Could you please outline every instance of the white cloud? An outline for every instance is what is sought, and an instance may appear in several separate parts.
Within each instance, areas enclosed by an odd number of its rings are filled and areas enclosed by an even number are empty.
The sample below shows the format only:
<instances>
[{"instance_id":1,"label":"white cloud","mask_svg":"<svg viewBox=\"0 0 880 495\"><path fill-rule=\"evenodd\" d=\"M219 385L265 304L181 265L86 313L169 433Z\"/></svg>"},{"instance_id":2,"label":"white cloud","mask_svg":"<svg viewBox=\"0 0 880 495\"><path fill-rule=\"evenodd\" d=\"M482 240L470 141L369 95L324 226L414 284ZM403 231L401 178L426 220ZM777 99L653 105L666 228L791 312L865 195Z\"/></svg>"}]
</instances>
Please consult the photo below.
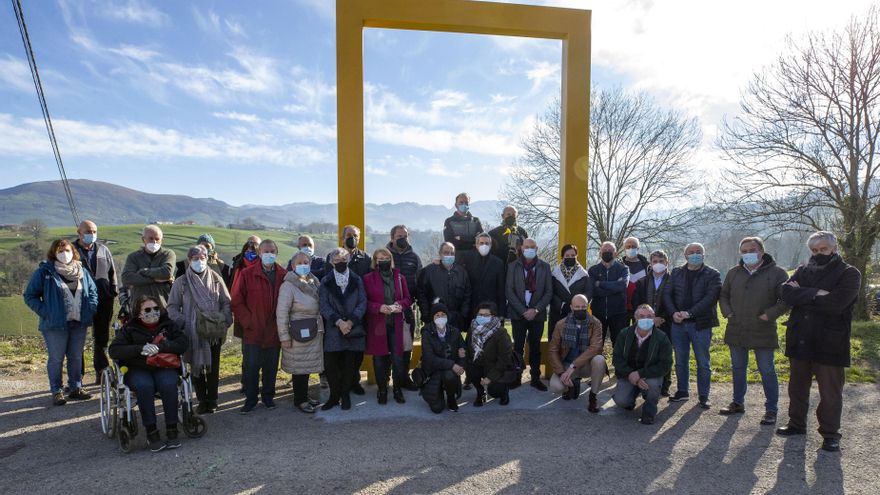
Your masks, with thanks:
<instances>
[{"instance_id":1,"label":"white cloud","mask_svg":"<svg viewBox=\"0 0 880 495\"><path fill-rule=\"evenodd\" d=\"M170 20L169 16L152 6L144 3L138 0L128 0L122 3L108 2L96 10L99 14L112 19L155 27L159 27L165 24Z\"/></svg>"},{"instance_id":2,"label":"white cloud","mask_svg":"<svg viewBox=\"0 0 880 495\"><path fill-rule=\"evenodd\" d=\"M196 5L192 5L192 12L194 20L198 28L203 32L214 36L223 37L228 34L246 37L244 29L240 22L228 18L222 17L214 11L210 9L204 12L198 9Z\"/></svg>"},{"instance_id":3,"label":"white cloud","mask_svg":"<svg viewBox=\"0 0 880 495\"><path fill-rule=\"evenodd\" d=\"M22 91L34 91L34 86L32 76L27 62L21 59L12 56L6 53L6 57L0 58L0 81L14 89Z\"/></svg>"},{"instance_id":4,"label":"white cloud","mask_svg":"<svg viewBox=\"0 0 880 495\"><path fill-rule=\"evenodd\" d=\"M227 112L214 112L211 114L215 117L223 119L239 121L249 123L255 123L259 121L259 119L256 115L252 114L244 114L236 112L231 111Z\"/></svg>"},{"instance_id":5,"label":"white cloud","mask_svg":"<svg viewBox=\"0 0 880 495\"><path fill-rule=\"evenodd\" d=\"M368 164L367 164L364 169L365 174L380 176L388 176L389 172L387 169Z\"/></svg>"}]
</instances>

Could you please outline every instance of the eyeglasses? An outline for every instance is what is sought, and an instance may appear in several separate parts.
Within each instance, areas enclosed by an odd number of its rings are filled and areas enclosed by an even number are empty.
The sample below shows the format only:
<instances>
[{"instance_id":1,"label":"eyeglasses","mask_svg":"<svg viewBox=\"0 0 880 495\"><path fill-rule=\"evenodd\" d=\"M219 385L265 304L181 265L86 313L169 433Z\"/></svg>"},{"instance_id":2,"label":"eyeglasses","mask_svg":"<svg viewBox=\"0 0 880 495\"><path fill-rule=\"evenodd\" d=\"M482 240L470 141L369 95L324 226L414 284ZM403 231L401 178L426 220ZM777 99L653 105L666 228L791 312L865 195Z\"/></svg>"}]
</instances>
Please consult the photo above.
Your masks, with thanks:
<instances>
[{"instance_id":1,"label":"eyeglasses","mask_svg":"<svg viewBox=\"0 0 880 495\"><path fill-rule=\"evenodd\" d=\"M145 314L156 313L160 313L161 309L156 306L152 306L154 307L143 307L141 311Z\"/></svg>"}]
</instances>

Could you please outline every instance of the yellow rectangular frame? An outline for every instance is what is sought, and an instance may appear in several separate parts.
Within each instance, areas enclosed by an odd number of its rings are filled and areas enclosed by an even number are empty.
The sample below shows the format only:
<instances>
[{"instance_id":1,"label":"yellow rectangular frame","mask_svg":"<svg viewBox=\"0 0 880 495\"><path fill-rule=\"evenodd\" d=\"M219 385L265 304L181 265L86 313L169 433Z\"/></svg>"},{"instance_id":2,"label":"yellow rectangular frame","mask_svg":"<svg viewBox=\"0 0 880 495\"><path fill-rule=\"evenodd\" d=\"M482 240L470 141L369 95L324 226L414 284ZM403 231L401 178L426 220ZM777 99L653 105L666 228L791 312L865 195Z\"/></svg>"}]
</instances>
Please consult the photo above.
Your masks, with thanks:
<instances>
[{"instance_id":1,"label":"yellow rectangular frame","mask_svg":"<svg viewBox=\"0 0 880 495\"><path fill-rule=\"evenodd\" d=\"M346 223L364 227L365 217L364 190L364 106L363 83L363 28L380 28L450 32L555 39L562 40L562 112L559 244L571 243L579 246L580 261L585 264L587 231L588 152L591 45L591 11L583 10L463 0L337 0L336 7L338 172L338 214L340 231ZM360 248L364 247L364 236L360 237Z\"/></svg>"}]
</instances>

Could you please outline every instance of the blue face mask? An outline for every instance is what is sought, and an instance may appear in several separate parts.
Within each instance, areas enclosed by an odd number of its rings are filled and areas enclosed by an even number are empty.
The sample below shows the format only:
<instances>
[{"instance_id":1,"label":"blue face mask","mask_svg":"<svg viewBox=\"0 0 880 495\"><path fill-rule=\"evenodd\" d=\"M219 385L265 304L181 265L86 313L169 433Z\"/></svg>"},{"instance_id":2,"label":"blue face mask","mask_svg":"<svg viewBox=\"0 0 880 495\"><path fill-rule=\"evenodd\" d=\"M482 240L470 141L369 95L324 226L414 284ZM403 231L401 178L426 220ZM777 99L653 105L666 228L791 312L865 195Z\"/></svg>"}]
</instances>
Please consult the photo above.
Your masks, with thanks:
<instances>
[{"instance_id":1,"label":"blue face mask","mask_svg":"<svg viewBox=\"0 0 880 495\"><path fill-rule=\"evenodd\" d=\"M244 253L244 257L247 261L251 262L254 261L257 257L258 256L256 252L251 251L247 251Z\"/></svg>"},{"instance_id":2,"label":"blue face mask","mask_svg":"<svg viewBox=\"0 0 880 495\"><path fill-rule=\"evenodd\" d=\"M639 328L642 330L649 330L653 328L654 324L654 322L652 318L641 318L643 319L638 319L637 323Z\"/></svg>"},{"instance_id":3,"label":"blue face mask","mask_svg":"<svg viewBox=\"0 0 880 495\"><path fill-rule=\"evenodd\" d=\"M743 263L746 265L752 266L757 264L759 260L759 257L757 253L745 253L741 255Z\"/></svg>"},{"instance_id":4,"label":"blue face mask","mask_svg":"<svg viewBox=\"0 0 880 495\"><path fill-rule=\"evenodd\" d=\"M442 258L442 264L448 267L453 265L455 261L455 256L453 255L449 255L451 256L443 256Z\"/></svg>"},{"instance_id":5,"label":"blue face mask","mask_svg":"<svg viewBox=\"0 0 880 495\"><path fill-rule=\"evenodd\" d=\"M262 254L261 255L261 260L264 265L272 265L275 263L277 255L273 253L264 253Z\"/></svg>"},{"instance_id":6,"label":"blue face mask","mask_svg":"<svg viewBox=\"0 0 880 495\"><path fill-rule=\"evenodd\" d=\"M310 265L304 264L300 265L296 265L294 270L297 275L301 277L303 277L309 274L310 272Z\"/></svg>"},{"instance_id":7,"label":"blue face mask","mask_svg":"<svg viewBox=\"0 0 880 495\"><path fill-rule=\"evenodd\" d=\"M704 255L700 253L695 253L687 256L687 260L689 264L695 265L699 265L703 263L704 257Z\"/></svg>"},{"instance_id":8,"label":"blue face mask","mask_svg":"<svg viewBox=\"0 0 880 495\"><path fill-rule=\"evenodd\" d=\"M306 254L311 257L313 254L313 250L312 248L308 246L303 246L305 247L300 248L300 251Z\"/></svg>"},{"instance_id":9,"label":"blue face mask","mask_svg":"<svg viewBox=\"0 0 880 495\"><path fill-rule=\"evenodd\" d=\"M90 245L96 242L97 238L97 234L88 233L83 235L83 242L88 245Z\"/></svg>"},{"instance_id":10,"label":"blue face mask","mask_svg":"<svg viewBox=\"0 0 880 495\"><path fill-rule=\"evenodd\" d=\"M475 319L476 323L481 326L488 324L491 320L492 317L490 316L481 315L477 315Z\"/></svg>"},{"instance_id":11,"label":"blue face mask","mask_svg":"<svg viewBox=\"0 0 880 495\"><path fill-rule=\"evenodd\" d=\"M535 258L537 253L537 252L535 248L526 248L524 249L523 250L523 255L526 259L530 260Z\"/></svg>"},{"instance_id":12,"label":"blue face mask","mask_svg":"<svg viewBox=\"0 0 880 495\"><path fill-rule=\"evenodd\" d=\"M468 213L469 209L469 205L467 204L462 204L458 206L457 209L461 214L465 214Z\"/></svg>"}]
</instances>

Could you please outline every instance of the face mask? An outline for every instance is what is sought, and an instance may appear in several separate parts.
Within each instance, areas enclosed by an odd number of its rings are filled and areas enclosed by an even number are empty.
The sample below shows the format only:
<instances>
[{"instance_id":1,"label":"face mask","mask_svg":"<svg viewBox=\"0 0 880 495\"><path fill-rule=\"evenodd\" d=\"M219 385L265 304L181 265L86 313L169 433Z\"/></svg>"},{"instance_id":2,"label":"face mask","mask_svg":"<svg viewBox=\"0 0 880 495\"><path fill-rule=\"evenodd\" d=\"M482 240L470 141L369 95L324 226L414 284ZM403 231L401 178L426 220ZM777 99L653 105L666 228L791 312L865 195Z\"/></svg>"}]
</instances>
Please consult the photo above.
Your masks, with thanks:
<instances>
[{"instance_id":1,"label":"face mask","mask_svg":"<svg viewBox=\"0 0 880 495\"><path fill-rule=\"evenodd\" d=\"M198 273L202 273L205 270L206 266L206 262L200 259L198 260L191 261L190 266L194 272Z\"/></svg>"},{"instance_id":2,"label":"face mask","mask_svg":"<svg viewBox=\"0 0 880 495\"><path fill-rule=\"evenodd\" d=\"M305 246L300 248L300 252L302 252L306 254L311 257L313 255L313 251L314 252L312 248L308 246Z\"/></svg>"},{"instance_id":3,"label":"face mask","mask_svg":"<svg viewBox=\"0 0 880 495\"><path fill-rule=\"evenodd\" d=\"M251 262L254 261L257 257L257 253L253 251L247 251L244 253L244 257L247 261Z\"/></svg>"},{"instance_id":4,"label":"face mask","mask_svg":"<svg viewBox=\"0 0 880 495\"><path fill-rule=\"evenodd\" d=\"M601 253L601 259L605 262L609 262L613 261L614 253L606 251Z\"/></svg>"},{"instance_id":5,"label":"face mask","mask_svg":"<svg viewBox=\"0 0 880 495\"><path fill-rule=\"evenodd\" d=\"M483 244L485 245L480 245L476 248L481 256L487 256L492 248L488 245Z\"/></svg>"},{"instance_id":6,"label":"face mask","mask_svg":"<svg viewBox=\"0 0 880 495\"><path fill-rule=\"evenodd\" d=\"M654 324L654 322L652 318L641 318L643 319L638 319L637 323L639 328L642 330L649 330L653 328Z\"/></svg>"},{"instance_id":7,"label":"face mask","mask_svg":"<svg viewBox=\"0 0 880 495\"><path fill-rule=\"evenodd\" d=\"M695 265L699 265L703 263L704 257L704 255L699 253L695 253L687 256L687 260L689 264Z\"/></svg>"},{"instance_id":8,"label":"face mask","mask_svg":"<svg viewBox=\"0 0 880 495\"><path fill-rule=\"evenodd\" d=\"M294 269L296 274L301 277L303 277L309 274L310 272L310 265L306 264L301 264L303 265L296 265L295 269Z\"/></svg>"},{"instance_id":9,"label":"face mask","mask_svg":"<svg viewBox=\"0 0 880 495\"><path fill-rule=\"evenodd\" d=\"M477 315L475 319L477 325L482 326L488 324L491 320L492 317L490 316L481 315Z\"/></svg>"},{"instance_id":10,"label":"face mask","mask_svg":"<svg viewBox=\"0 0 880 495\"><path fill-rule=\"evenodd\" d=\"M155 253L160 249L161 245L161 243L147 243L145 247L147 252L151 254Z\"/></svg>"},{"instance_id":11,"label":"face mask","mask_svg":"<svg viewBox=\"0 0 880 495\"><path fill-rule=\"evenodd\" d=\"M354 249L357 245L357 240L353 237L349 237L344 240L344 244L346 248L350 249Z\"/></svg>"},{"instance_id":12,"label":"face mask","mask_svg":"<svg viewBox=\"0 0 880 495\"><path fill-rule=\"evenodd\" d=\"M667 268L666 264L660 263L654 263L656 264L652 265L652 269L655 273L659 274L665 272Z\"/></svg>"},{"instance_id":13,"label":"face mask","mask_svg":"<svg viewBox=\"0 0 880 495\"><path fill-rule=\"evenodd\" d=\"M70 263L71 262L73 258L73 253L70 251L65 251L67 250L56 253L56 257L61 263L66 264Z\"/></svg>"},{"instance_id":14,"label":"face mask","mask_svg":"<svg viewBox=\"0 0 880 495\"><path fill-rule=\"evenodd\" d=\"M745 253L741 255L743 263L750 266L757 264L759 260L758 253Z\"/></svg>"},{"instance_id":15,"label":"face mask","mask_svg":"<svg viewBox=\"0 0 880 495\"><path fill-rule=\"evenodd\" d=\"M275 262L277 256L273 253L263 253L260 255L261 259L261 260L264 265L273 265Z\"/></svg>"},{"instance_id":16,"label":"face mask","mask_svg":"<svg viewBox=\"0 0 880 495\"><path fill-rule=\"evenodd\" d=\"M534 259L536 256L537 252L535 248L527 248L523 249L523 256L528 260Z\"/></svg>"},{"instance_id":17,"label":"face mask","mask_svg":"<svg viewBox=\"0 0 880 495\"><path fill-rule=\"evenodd\" d=\"M458 212L462 214L466 214L469 210L469 205L465 204L462 204L457 207Z\"/></svg>"},{"instance_id":18,"label":"face mask","mask_svg":"<svg viewBox=\"0 0 880 495\"><path fill-rule=\"evenodd\" d=\"M508 227L514 226L516 223L516 217L514 216L509 216L505 218L504 219L504 225Z\"/></svg>"},{"instance_id":19,"label":"face mask","mask_svg":"<svg viewBox=\"0 0 880 495\"><path fill-rule=\"evenodd\" d=\"M438 317L434 319L435 326L438 328L445 328L447 323L447 318L445 317Z\"/></svg>"},{"instance_id":20,"label":"face mask","mask_svg":"<svg viewBox=\"0 0 880 495\"><path fill-rule=\"evenodd\" d=\"M343 273L347 270L348 266L347 262L343 261L334 264L334 268L339 274Z\"/></svg>"},{"instance_id":21,"label":"face mask","mask_svg":"<svg viewBox=\"0 0 880 495\"><path fill-rule=\"evenodd\" d=\"M585 309L581 309L577 310L573 310L572 313L575 319L579 321L583 321L587 319L588 315L588 311Z\"/></svg>"},{"instance_id":22,"label":"face mask","mask_svg":"<svg viewBox=\"0 0 880 495\"><path fill-rule=\"evenodd\" d=\"M563 258L563 263L565 266L570 268L576 266L577 262L577 258L565 258L564 260Z\"/></svg>"},{"instance_id":23,"label":"face mask","mask_svg":"<svg viewBox=\"0 0 880 495\"><path fill-rule=\"evenodd\" d=\"M811 260L814 261L817 265L822 266L827 265L831 260L834 254L817 254L811 256Z\"/></svg>"},{"instance_id":24,"label":"face mask","mask_svg":"<svg viewBox=\"0 0 880 495\"><path fill-rule=\"evenodd\" d=\"M449 267L453 265L455 261L455 257L454 255L451 255L447 256L443 256L442 258L442 262L445 266Z\"/></svg>"},{"instance_id":25,"label":"face mask","mask_svg":"<svg viewBox=\"0 0 880 495\"><path fill-rule=\"evenodd\" d=\"M143 323L150 324L154 324L158 322L160 318L160 312L151 312L147 313L141 315L140 318Z\"/></svg>"},{"instance_id":26,"label":"face mask","mask_svg":"<svg viewBox=\"0 0 880 495\"><path fill-rule=\"evenodd\" d=\"M97 234L88 233L83 235L83 242L88 245L90 245L96 242L97 238Z\"/></svg>"},{"instance_id":27,"label":"face mask","mask_svg":"<svg viewBox=\"0 0 880 495\"><path fill-rule=\"evenodd\" d=\"M390 260L388 261L381 261L377 262L377 266L380 270L382 272L387 273L391 271L391 262Z\"/></svg>"},{"instance_id":28,"label":"face mask","mask_svg":"<svg viewBox=\"0 0 880 495\"><path fill-rule=\"evenodd\" d=\"M395 241L395 244L397 248L403 250L410 246L409 245L408 240L405 238L400 238Z\"/></svg>"},{"instance_id":29,"label":"face mask","mask_svg":"<svg viewBox=\"0 0 880 495\"><path fill-rule=\"evenodd\" d=\"M637 257L639 251L638 248L630 248L626 250L626 256L630 258L634 258Z\"/></svg>"}]
</instances>

